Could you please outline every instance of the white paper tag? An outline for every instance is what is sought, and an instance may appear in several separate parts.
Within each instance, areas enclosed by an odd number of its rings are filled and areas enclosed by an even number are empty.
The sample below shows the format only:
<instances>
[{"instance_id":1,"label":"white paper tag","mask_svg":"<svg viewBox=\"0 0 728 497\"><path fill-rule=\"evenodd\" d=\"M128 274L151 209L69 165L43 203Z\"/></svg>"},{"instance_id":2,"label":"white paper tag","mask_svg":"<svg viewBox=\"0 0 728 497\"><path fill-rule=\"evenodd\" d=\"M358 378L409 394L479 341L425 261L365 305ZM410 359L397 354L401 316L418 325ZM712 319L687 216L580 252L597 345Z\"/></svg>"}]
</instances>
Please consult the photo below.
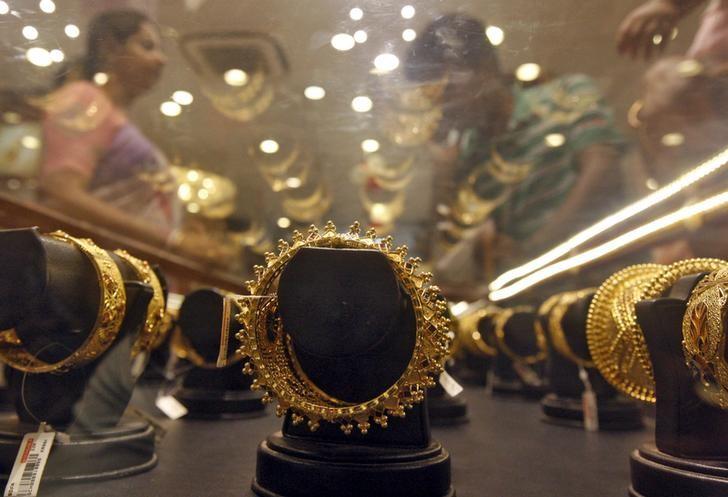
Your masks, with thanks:
<instances>
[{"instance_id":1,"label":"white paper tag","mask_svg":"<svg viewBox=\"0 0 728 497\"><path fill-rule=\"evenodd\" d=\"M41 479L55 436L55 432L35 432L26 434L21 443L4 493L4 497L17 496L28 496L33 497L37 495Z\"/></svg>"},{"instance_id":2,"label":"white paper tag","mask_svg":"<svg viewBox=\"0 0 728 497\"><path fill-rule=\"evenodd\" d=\"M532 368L527 364L515 361L512 364L514 370L517 374L523 383L531 387L540 387L544 384L542 380L533 368Z\"/></svg>"},{"instance_id":3,"label":"white paper tag","mask_svg":"<svg viewBox=\"0 0 728 497\"><path fill-rule=\"evenodd\" d=\"M595 432L599 430L597 399L595 393L592 391L585 391L582 396L583 418L584 427L586 431Z\"/></svg>"},{"instance_id":4,"label":"white paper tag","mask_svg":"<svg viewBox=\"0 0 728 497\"><path fill-rule=\"evenodd\" d=\"M165 414L169 419L175 420L185 416L188 412L187 408L179 402L176 398L171 395L165 395L163 396L157 397L155 404L157 408Z\"/></svg>"},{"instance_id":5,"label":"white paper tag","mask_svg":"<svg viewBox=\"0 0 728 497\"><path fill-rule=\"evenodd\" d=\"M461 393L464 389L458 382L447 373L447 371L443 371L439 378L439 383L450 397L455 397Z\"/></svg>"}]
</instances>

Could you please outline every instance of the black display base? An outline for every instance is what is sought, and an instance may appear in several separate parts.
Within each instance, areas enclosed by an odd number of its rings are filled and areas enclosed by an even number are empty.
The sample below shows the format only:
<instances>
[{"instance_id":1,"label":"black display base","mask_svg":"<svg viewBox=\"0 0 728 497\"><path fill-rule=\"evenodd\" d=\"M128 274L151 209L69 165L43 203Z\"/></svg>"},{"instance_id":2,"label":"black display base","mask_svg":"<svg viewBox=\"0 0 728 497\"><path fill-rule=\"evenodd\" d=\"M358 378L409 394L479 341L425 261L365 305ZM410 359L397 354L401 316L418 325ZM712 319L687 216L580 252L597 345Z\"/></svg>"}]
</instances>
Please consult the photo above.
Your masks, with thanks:
<instances>
[{"instance_id":1,"label":"black display base","mask_svg":"<svg viewBox=\"0 0 728 497\"><path fill-rule=\"evenodd\" d=\"M430 396L428 399L428 415L431 426L453 426L462 424L469 421L468 415L467 402L461 395L454 397L445 394L441 396Z\"/></svg>"},{"instance_id":2,"label":"black display base","mask_svg":"<svg viewBox=\"0 0 728 497\"><path fill-rule=\"evenodd\" d=\"M645 444L633 452L630 459L631 477L631 485L629 489L629 495L633 497L723 497L728 495L728 461L715 461L679 458L662 453L652 444Z\"/></svg>"},{"instance_id":3,"label":"black display base","mask_svg":"<svg viewBox=\"0 0 728 497\"><path fill-rule=\"evenodd\" d=\"M118 427L81 434L72 433L65 436L57 433L43 476L43 487L68 482L103 480L125 477L151 470L157 463L157 456L155 452L155 432L152 426L146 422L122 420ZM23 437L28 432L36 431L37 427L19 423L15 415L0 417L0 481L7 481Z\"/></svg>"},{"instance_id":4,"label":"black display base","mask_svg":"<svg viewBox=\"0 0 728 497\"><path fill-rule=\"evenodd\" d=\"M546 393L546 387L534 387L526 385L519 380L507 380L493 376L491 391L494 396L509 398L523 398L529 400L540 400Z\"/></svg>"},{"instance_id":5,"label":"black display base","mask_svg":"<svg viewBox=\"0 0 728 497\"><path fill-rule=\"evenodd\" d=\"M242 419L266 415L265 405L261 401L261 394L248 390L211 390L192 388L181 388L174 393L174 397L187 408L188 412L184 419L202 419L209 420L232 419Z\"/></svg>"},{"instance_id":6,"label":"black display base","mask_svg":"<svg viewBox=\"0 0 728 497\"><path fill-rule=\"evenodd\" d=\"M608 399L598 401L599 430L604 431L620 431L639 430L644 428L641 410L637 404L631 401L622 399ZM583 411L581 399L565 397L560 397L552 393L545 396L541 401L541 405L544 416L543 420L548 423L579 428L583 429Z\"/></svg>"},{"instance_id":7,"label":"black display base","mask_svg":"<svg viewBox=\"0 0 728 497\"><path fill-rule=\"evenodd\" d=\"M326 443L284 436L278 431L258 446L256 476L252 483L254 494L264 497L454 497L455 493L450 480L450 456L437 441L424 448L371 447L359 445Z\"/></svg>"}]
</instances>

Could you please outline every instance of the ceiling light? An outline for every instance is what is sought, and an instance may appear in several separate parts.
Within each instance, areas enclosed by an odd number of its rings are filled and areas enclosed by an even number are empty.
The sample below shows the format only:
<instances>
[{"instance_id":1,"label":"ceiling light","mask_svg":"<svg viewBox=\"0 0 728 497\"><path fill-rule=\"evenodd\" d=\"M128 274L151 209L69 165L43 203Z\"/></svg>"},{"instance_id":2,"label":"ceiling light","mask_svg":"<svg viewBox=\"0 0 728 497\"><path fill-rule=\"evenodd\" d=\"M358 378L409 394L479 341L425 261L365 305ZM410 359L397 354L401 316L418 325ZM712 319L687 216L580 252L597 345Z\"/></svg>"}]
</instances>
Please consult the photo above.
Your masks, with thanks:
<instances>
[{"instance_id":1,"label":"ceiling light","mask_svg":"<svg viewBox=\"0 0 728 497\"><path fill-rule=\"evenodd\" d=\"M650 190L654 191L658 189L659 185L657 181L653 178L650 178L646 180L646 187Z\"/></svg>"},{"instance_id":2,"label":"ceiling light","mask_svg":"<svg viewBox=\"0 0 728 497\"><path fill-rule=\"evenodd\" d=\"M209 196L209 192L207 189L203 188L202 188L198 190L197 195L199 199L204 200L208 198Z\"/></svg>"},{"instance_id":3,"label":"ceiling light","mask_svg":"<svg viewBox=\"0 0 728 497\"><path fill-rule=\"evenodd\" d=\"M586 229L573 236L566 241L527 263L505 272L489 285L489 290L494 291L517 279L528 275L567 254L588 241L602 234L607 230L674 196L688 187L700 181L724 167L728 162L728 148L656 191L608 216Z\"/></svg>"},{"instance_id":4,"label":"ceiling light","mask_svg":"<svg viewBox=\"0 0 728 497\"><path fill-rule=\"evenodd\" d=\"M354 38L350 35L345 33L341 33L334 35L331 39L331 44L333 48L339 51L347 51L351 49L355 46L356 42Z\"/></svg>"},{"instance_id":5,"label":"ceiling light","mask_svg":"<svg viewBox=\"0 0 728 497\"><path fill-rule=\"evenodd\" d=\"M226 83L231 86L239 87L243 86L247 84L249 78L247 73L241 69L234 68L228 70L224 73L223 78Z\"/></svg>"},{"instance_id":6,"label":"ceiling light","mask_svg":"<svg viewBox=\"0 0 728 497\"><path fill-rule=\"evenodd\" d=\"M172 95L173 100L180 105L190 105L194 101L194 97L190 92L182 90L176 90Z\"/></svg>"},{"instance_id":7,"label":"ceiling light","mask_svg":"<svg viewBox=\"0 0 728 497\"><path fill-rule=\"evenodd\" d=\"M669 133L662 136L661 141L662 145L669 147L676 147L682 145L686 139L682 133L675 132L673 133Z\"/></svg>"},{"instance_id":8,"label":"ceiling light","mask_svg":"<svg viewBox=\"0 0 728 497\"><path fill-rule=\"evenodd\" d=\"M187 180L191 182L195 182L199 180L200 176L200 175L199 171L192 169L187 172L186 176Z\"/></svg>"},{"instance_id":9,"label":"ceiling light","mask_svg":"<svg viewBox=\"0 0 728 497\"><path fill-rule=\"evenodd\" d=\"M187 211L190 213L195 214L200 212L200 205L194 202L190 202L192 203L187 204Z\"/></svg>"},{"instance_id":10,"label":"ceiling light","mask_svg":"<svg viewBox=\"0 0 728 497\"><path fill-rule=\"evenodd\" d=\"M566 140L564 135L560 133L552 133L545 136L544 139L545 144L549 147L554 148L562 146Z\"/></svg>"},{"instance_id":11,"label":"ceiling light","mask_svg":"<svg viewBox=\"0 0 728 497\"><path fill-rule=\"evenodd\" d=\"M379 142L374 139L366 139L362 141L361 146L362 150L367 153L373 153L379 150L380 146Z\"/></svg>"},{"instance_id":12,"label":"ceiling light","mask_svg":"<svg viewBox=\"0 0 728 497\"><path fill-rule=\"evenodd\" d=\"M312 100L320 100L324 98L326 94L325 89L319 86L307 86L304 91L304 95L307 99Z\"/></svg>"},{"instance_id":13,"label":"ceiling light","mask_svg":"<svg viewBox=\"0 0 728 497\"><path fill-rule=\"evenodd\" d=\"M504 32L501 28L497 26L491 25L486 28L485 33L490 43L494 46L499 46L504 40Z\"/></svg>"},{"instance_id":14,"label":"ceiling light","mask_svg":"<svg viewBox=\"0 0 728 497\"><path fill-rule=\"evenodd\" d=\"M374 65L378 73L386 73L392 71L398 67L400 62L398 57L396 55L389 53L384 53L378 55L374 60Z\"/></svg>"},{"instance_id":15,"label":"ceiling light","mask_svg":"<svg viewBox=\"0 0 728 497\"><path fill-rule=\"evenodd\" d=\"M59 63L63 61L65 57L65 55L63 51L59 49L52 49L50 52L50 56L53 62Z\"/></svg>"},{"instance_id":16,"label":"ceiling light","mask_svg":"<svg viewBox=\"0 0 728 497\"><path fill-rule=\"evenodd\" d=\"M32 47L26 51L26 59L32 64L39 67L46 67L51 65L53 61L51 57L50 52L42 48L38 47Z\"/></svg>"},{"instance_id":17,"label":"ceiling light","mask_svg":"<svg viewBox=\"0 0 728 497\"><path fill-rule=\"evenodd\" d=\"M260 143L259 147L262 152L268 154L274 154L278 152L280 148L278 142L272 139L265 139Z\"/></svg>"},{"instance_id":18,"label":"ceiling light","mask_svg":"<svg viewBox=\"0 0 728 497\"><path fill-rule=\"evenodd\" d=\"M192 190L189 184L183 183L178 186L177 194L180 199L185 202L191 200L192 196Z\"/></svg>"},{"instance_id":19,"label":"ceiling light","mask_svg":"<svg viewBox=\"0 0 728 497\"><path fill-rule=\"evenodd\" d=\"M28 40L35 40L37 39L39 34L37 29L35 27L31 26L24 26L22 30L22 35Z\"/></svg>"},{"instance_id":20,"label":"ceiling light","mask_svg":"<svg viewBox=\"0 0 728 497\"><path fill-rule=\"evenodd\" d=\"M204 187L209 190L214 190L215 188L215 182L212 178L208 177L207 177L203 179L202 183L203 187Z\"/></svg>"},{"instance_id":21,"label":"ceiling light","mask_svg":"<svg viewBox=\"0 0 728 497\"><path fill-rule=\"evenodd\" d=\"M108 83L109 77L107 73L102 72L98 72L94 74L93 79L94 83L99 86L102 86Z\"/></svg>"},{"instance_id":22,"label":"ceiling light","mask_svg":"<svg viewBox=\"0 0 728 497\"><path fill-rule=\"evenodd\" d=\"M351 19L357 21L362 19L364 14L363 10L361 8L355 7L350 10L349 15Z\"/></svg>"},{"instance_id":23,"label":"ceiling light","mask_svg":"<svg viewBox=\"0 0 728 497\"><path fill-rule=\"evenodd\" d=\"M0 15L5 15L9 13L10 9L8 4L4 1L0 1Z\"/></svg>"},{"instance_id":24,"label":"ceiling light","mask_svg":"<svg viewBox=\"0 0 728 497\"><path fill-rule=\"evenodd\" d=\"M295 177L291 177L286 179L285 183L288 188L294 189L299 188L302 184L302 180L299 178Z\"/></svg>"},{"instance_id":25,"label":"ceiling light","mask_svg":"<svg viewBox=\"0 0 728 497\"><path fill-rule=\"evenodd\" d=\"M411 5L405 5L401 10L401 16L406 19L412 19L415 15L416 12L414 7Z\"/></svg>"},{"instance_id":26,"label":"ceiling light","mask_svg":"<svg viewBox=\"0 0 728 497\"><path fill-rule=\"evenodd\" d=\"M280 217L277 221L277 226L282 229L286 229L290 227L291 225L291 221L289 218L285 217Z\"/></svg>"},{"instance_id":27,"label":"ceiling light","mask_svg":"<svg viewBox=\"0 0 728 497\"><path fill-rule=\"evenodd\" d=\"M540 76L541 70L540 66L535 63L526 63L521 65L517 68L515 73L518 80L525 82L530 82L536 80Z\"/></svg>"},{"instance_id":28,"label":"ceiling light","mask_svg":"<svg viewBox=\"0 0 728 497\"><path fill-rule=\"evenodd\" d=\"M416 39L417 34L415 30L413 29L407 28L409 29L405 29L402 33L402 39L405 41L410 42Z\"/></svg>"},{"instance_id":29,"label":"ceiling light","mask_svg":"<svg viewBox=\"0 0 728 497\"><path fill-rule=\"evenodd\" d=\"M74 39L79 37L80 35L80 29L75 25L73 24L69 24L65 26L64 31L66 35L70 38Z\"/></svg>"},{"instance_id":30,"label":"ceiling light","mask_svg":"<svg viewBox=\"0 0 728 497\"><path fill-rule=\"evenodd\" d=\"M353 37L356 42L361 44L362 43L366 42L368 38L367 32L363 30L358 30L354 33Z\"/></svg>"},{"instance_id":31,"label":"ceiling light","mask_svg":"<svg viewBox=\"0 0 728 497\"><path fill-rule=\"evenodd\" d=\"M25 148L33 150L40 148L40 141L37 137L30 135L25 135L21 140L21 145Z\"/></svg>"},{"instance_id":32,"label":"ceiling light","mask_svg":"<svg viewBox=\"0 0 728 497\"><path fill-rule=\"evenodd\" d=\"M371 110L373 106L372 100L367 96L358 96L353 98L351 104L352 109L357 112L367 112Z\"/></svg>"},{"instance_id":33,"label":"ceiling light","mask_svg":"<svg viewBox=\"0 0 728 497\"><path fill-rule=\"evenodd\" d=\"M174 117L179 116L182 110L181 106L177 103L173 101L164 101L160 106L160 110L162 114L168 117Z\"/></svg>"},{"instance_id":34,"label":"ceiling light","mask_svg":"<svg viewBox=\"0 0 728 497\"><path fill-rule=\"evenodd\" d=\"M652 38L652 43L655 45L659 45L661 44L663 40L663 36L660 34L655 34Z\"/></svg>"},{"instance_id":35,"label":"ceiling light","mask_svg":"<svg viewBox=\"0 0 728 497\"><path fill-rule=\"evenodd\" d=\"M42 0L39 2L39 6L40 10L44 12L49 14L55 12L56 8L56 7L55 3L51 0Z\"/></svg>"}]
</instances>

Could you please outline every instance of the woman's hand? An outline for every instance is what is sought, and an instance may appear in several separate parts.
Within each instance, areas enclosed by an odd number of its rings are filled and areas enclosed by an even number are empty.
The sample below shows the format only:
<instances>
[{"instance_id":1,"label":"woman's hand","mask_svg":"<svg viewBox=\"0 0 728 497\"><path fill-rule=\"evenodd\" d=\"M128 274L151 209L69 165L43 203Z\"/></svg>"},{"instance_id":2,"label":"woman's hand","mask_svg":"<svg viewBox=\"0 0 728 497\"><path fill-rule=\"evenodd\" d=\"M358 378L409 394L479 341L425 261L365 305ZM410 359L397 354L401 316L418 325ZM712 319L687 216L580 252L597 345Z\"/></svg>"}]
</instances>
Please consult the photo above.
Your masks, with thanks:
<instances>
[{"instance_id":1,"label":"woman's hand","mask_svg":"<svg viewBox=\"0 0 728 497\"><path fill-rule=\"evenodd\" d=\"M654 51L662 52L670 40L671 33L679 20L687 11L674 0L650 0L628 14L619 26L617 33L617 49L620 54L626 54L633 58L637 58L641 55L646 59L650 59ZM658 34L661 38L660 44L655 44L653 39Z\"/></svg>"}]
</instances>

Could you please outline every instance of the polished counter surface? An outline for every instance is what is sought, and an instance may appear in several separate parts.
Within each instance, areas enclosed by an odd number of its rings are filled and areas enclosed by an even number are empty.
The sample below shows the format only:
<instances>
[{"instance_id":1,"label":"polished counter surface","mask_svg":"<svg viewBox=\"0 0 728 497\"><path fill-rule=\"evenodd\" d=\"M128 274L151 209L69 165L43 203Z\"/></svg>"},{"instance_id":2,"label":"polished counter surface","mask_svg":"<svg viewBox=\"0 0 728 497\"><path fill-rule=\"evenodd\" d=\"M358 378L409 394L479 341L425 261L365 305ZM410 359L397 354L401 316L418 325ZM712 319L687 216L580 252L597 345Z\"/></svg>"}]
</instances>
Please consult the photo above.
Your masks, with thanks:
<instances>
[{"instance_id":1,"label":"polished counter surface","mask_svg":"<svg viewBox=\"0 0 728 497\"><path fill-rule=\"evenodd\" d=\"M452 457L452 478L458 497L581 497L586 496L625 497L629 483L629 455L632 450L653 437L651 427L641 431L588 433L578 429L543 423L539 403L489 396L483 388L468 387L462 394L468 401L470 422L456 427L433 428L433 436L441 441ZM150 472L116 480L68 485L61 489L40 488L39 496L84 497L147 497L151 496L198 497L253 497L249 486L255 470L256 447L267 435L280 429L281 422L270 410L267 416L251 419L211 421L184 420L160 422L166 432L158 448L159 464ZM149 407L154 396L154 390L139 389L132 404L161 416Z\"/></svg>"}]
</instances>

